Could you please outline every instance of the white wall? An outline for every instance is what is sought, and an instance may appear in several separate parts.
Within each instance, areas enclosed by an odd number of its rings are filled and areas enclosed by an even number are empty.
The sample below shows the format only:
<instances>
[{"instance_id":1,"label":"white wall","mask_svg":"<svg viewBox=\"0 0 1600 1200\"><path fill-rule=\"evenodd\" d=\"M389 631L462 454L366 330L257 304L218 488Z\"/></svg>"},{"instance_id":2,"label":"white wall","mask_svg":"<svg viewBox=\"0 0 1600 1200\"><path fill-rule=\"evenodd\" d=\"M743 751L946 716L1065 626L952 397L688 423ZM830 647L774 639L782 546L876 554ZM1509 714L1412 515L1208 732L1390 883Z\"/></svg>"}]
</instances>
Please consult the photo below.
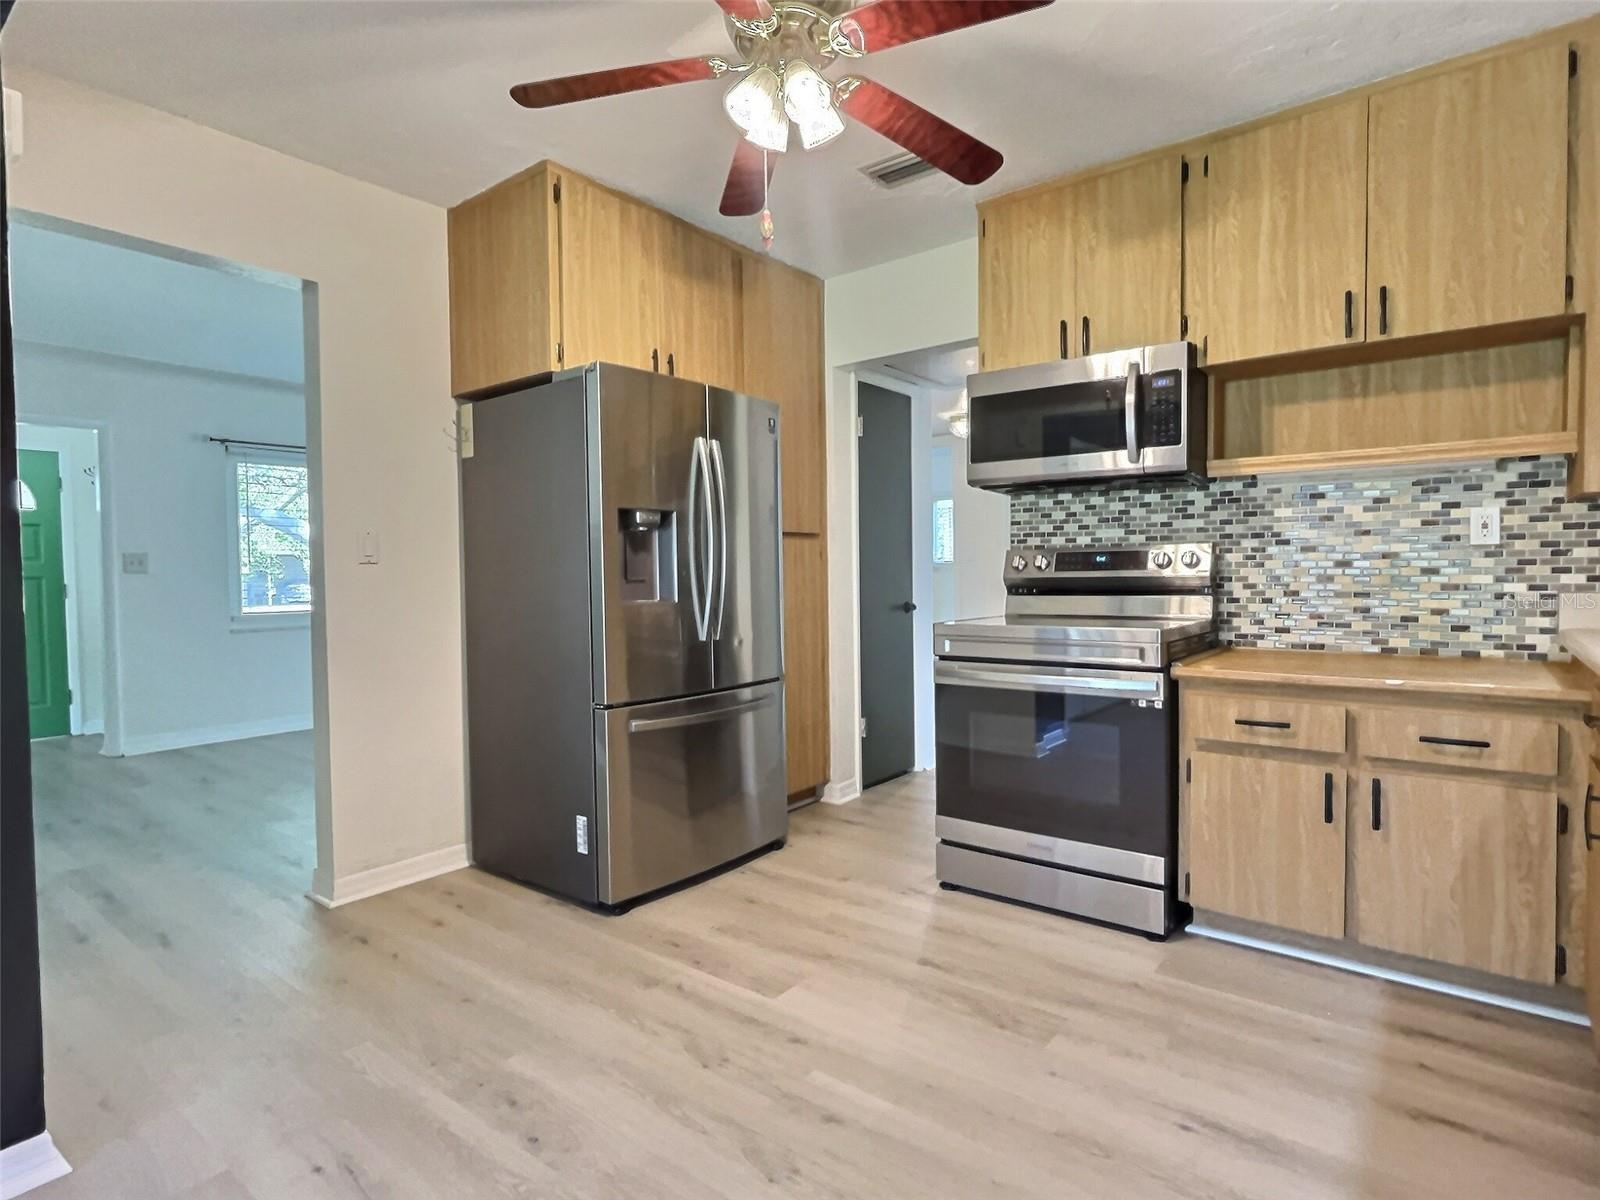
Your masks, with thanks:
<instances>
[{"instance_id":1,"label":"white wall","mask_svg":"<svg viewBox=\"0 0 1600 1200\"><path fill-rule=\"evenodd\" d=\"M458 509L448 362L448 305L445 214L439 209L154 110L30 71L8 70L6 83L24 96L28 125L25 153L11 168L11 203L26 209L312 281L308 310L316 324L307 348L318 356L307 382L308 439L313 469L313 583L320 601L312 630L314 652L326 667L312 683L318 740L318 866L313 891L333 903L376 881L378 867L389 884L464 862L465 809ZM358 566L363 530L380 533L382 563Z\"/></svg>"},{"instance_id":2,"label":"white wall","mask_svg":"<svg viewBox=\"0 0 1600 1200\"><path fill-rule=\"evenodd\" d=\"M57 452L62 479L61 508L64 557L64 581L67 587L68 680L72 693L70 728L74 734L102 732L105 718L105 640L98 440L94 428L26 424L18 423L18 448Z\"/></svg>"},{"instance_id":3,"label":"white wall","mask_svg":"<svg viewBox=\"0 0 1600 1200\"><path fill-rule=\"evenodd\" d=\"M1010 498L1005 494L973 487L966 483L966 443L958 441L952 461L954 512L954 619L962 619L998 615L1005 610L1005 591L1003 577L1005 555L1010 543Z\"/></svg>"},{"instance_id":4,"label":"white wall","mask_svg":"<svg viewBox=\"0 0 1600 1200\"><path fill-rule=\"evenodd\" d=\"M298 386L21 341L15 345L18 409L28 420L93 422L105 432L100 454L110 537L104 579L110 585L110 632L117 648L111 723L107 727L106 753L132 754L311 727L310 624L239 631L231 619L231 520L228 461L209 435L303 445L305 438L304 396ZM148 574L123 574L119 556L126 551L148 554ZM17 304L26 304L28 293L18 290Z\"/></svg>"},{"instance_id":5,"label":"white wall","mask_svg":"<svg viewBox=\"0 0 1600 1200\"><path fill-rule=\"evenodd\" d=\"M842 803L860 794L858 560L856 502L857 498L853 366L907 351L974 340L977 335L977 242L975 238L830 279L825 282L825 332L827 389L831 771L824 799Z\"/></svg>"}]
</instances>

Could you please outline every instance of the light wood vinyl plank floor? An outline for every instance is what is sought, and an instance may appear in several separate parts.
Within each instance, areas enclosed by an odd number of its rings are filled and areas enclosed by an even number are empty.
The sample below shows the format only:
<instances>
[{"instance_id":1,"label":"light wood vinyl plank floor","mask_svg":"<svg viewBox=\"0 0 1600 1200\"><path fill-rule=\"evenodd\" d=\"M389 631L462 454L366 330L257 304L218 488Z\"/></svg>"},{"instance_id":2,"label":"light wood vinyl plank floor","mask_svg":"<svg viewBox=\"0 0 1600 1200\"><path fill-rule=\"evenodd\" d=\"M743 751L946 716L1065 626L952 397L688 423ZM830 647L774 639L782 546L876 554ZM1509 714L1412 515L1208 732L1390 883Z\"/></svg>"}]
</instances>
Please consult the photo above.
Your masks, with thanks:
<instances>
[{"instance_id":1,"label":"light wood vinyl plank floor","mask_svg":"<svg viewBox=\"0 0 1600 1200\"><path fill-rule=\"evenodd\" d=\"M1600 1197L1600 1077L1584 1030L1190 937L1163 944L935 887L930 776L895 781L844 807L814 806L795 815L788 848L619 918L599 917L470 869L327 913L303 899L313 859L310 736L290 735L127 759L99 758L96 738L35 744L50 1130L76 1170L39 1193L44 1200L123 1197L225 1200L344 1197L757 1198L1329 1198Z\"/></svg>"}]
</instances>

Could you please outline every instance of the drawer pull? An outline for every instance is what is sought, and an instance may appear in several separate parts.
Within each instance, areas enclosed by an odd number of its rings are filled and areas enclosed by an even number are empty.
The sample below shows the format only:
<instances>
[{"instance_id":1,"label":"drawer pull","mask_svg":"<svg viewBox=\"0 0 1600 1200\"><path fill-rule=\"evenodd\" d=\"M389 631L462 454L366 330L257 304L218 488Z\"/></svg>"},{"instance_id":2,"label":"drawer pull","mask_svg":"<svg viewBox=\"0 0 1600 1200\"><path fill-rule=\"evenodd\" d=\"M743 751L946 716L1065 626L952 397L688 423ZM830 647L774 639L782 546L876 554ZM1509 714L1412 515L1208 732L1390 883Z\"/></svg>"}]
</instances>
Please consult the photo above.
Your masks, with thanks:
<instances>
[{"instance_id":1,"label":"drawer pull","mask_svg":"<svg viewBox=\"0 0 1600 1200\"><path fill-rule=\"evenodd\" d=\"M1377 778L1373 778L1371 786L1371 830L1380 832L1382 824L1381 789L1381 781Z\"/></svg>"},{"instance_id":2,"label":"drawer pull","mask_svg":"<svg viewBox=\"0 0 1600 1200\"><path fill-rule=\"evenodd\" d=\"M1333 774L1329 771L1325 776L1324 799L1324 823L1330 825L1334 823L1333 791Z\"/></svg>"},{"instance_id":3,"label":"drawer pull","mask_svg":"<svg viewBox=\"0 0 1600 1200\"><path fill-rule=\"evenodd\" d=\"M1488 749L1492 746L1488 740L1456 738L1428 735L1423 735L1418 738L1419 743L1434 745L1451 746L1479 749Z\"/></svg>"},{"instance_id":4,"label":"drawer pull","mask_svg":"<svg viewBox=\"0 0 1600 1200\"><path fill-rule=\"evenodd\" d=\"M1235 718L1234 722L1237 726L1283 730L1288 730L1292 728L1292 722L1241 718Z\"/></svg>"}]
</instances>

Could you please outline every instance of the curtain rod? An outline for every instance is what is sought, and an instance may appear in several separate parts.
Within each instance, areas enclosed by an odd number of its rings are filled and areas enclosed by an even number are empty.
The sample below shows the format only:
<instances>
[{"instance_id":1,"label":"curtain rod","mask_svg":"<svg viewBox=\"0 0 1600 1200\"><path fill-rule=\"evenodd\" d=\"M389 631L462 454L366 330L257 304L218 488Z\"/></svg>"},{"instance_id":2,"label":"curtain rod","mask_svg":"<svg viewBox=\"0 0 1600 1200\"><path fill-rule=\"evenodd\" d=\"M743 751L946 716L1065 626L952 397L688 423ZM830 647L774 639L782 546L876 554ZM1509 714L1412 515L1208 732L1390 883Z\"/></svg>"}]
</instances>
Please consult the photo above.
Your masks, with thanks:
<instances>
[{"instance_id":1,"label":"curtain rod","mask_svg":"<svg viewBox=\"0 0 1600 1200\"><path fill-rule=\"evenodd\" d=\"M304 452L308 448L304 445L300 445L208 436L207 441L226 446L240 446L287 451Z\"/></svg>"}]
</instances>

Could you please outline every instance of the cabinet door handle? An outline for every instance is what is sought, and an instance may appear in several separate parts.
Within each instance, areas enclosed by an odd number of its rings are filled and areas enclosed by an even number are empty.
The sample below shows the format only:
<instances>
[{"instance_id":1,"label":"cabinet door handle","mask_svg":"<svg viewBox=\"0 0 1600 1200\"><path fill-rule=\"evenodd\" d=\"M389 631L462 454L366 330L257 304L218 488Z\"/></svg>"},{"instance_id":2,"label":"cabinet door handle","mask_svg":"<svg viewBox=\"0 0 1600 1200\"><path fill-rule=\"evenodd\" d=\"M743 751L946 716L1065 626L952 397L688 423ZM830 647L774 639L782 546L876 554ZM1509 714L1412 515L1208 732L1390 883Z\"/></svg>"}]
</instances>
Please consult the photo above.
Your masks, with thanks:
<instances>
[{"instance_id":1,"label":"cabinet door handle","mask_svg":"<svg viewBox=\"0 0 1600 1200\"><path fill-rule=\"evenodd\" d=\"M669 375L675 375L675 358L674 354L669 352L667 356L667 371Z\"/></svg>"},{"instance_id":2,"label":"cabinet door handle","mask_svg":"<svg viewBox=\"0 0 1600 1200\"><path fill-rule=\"evenodd\" d=\"M1352 290L1347 290L1344 294L1344 336L1346 340L1353 338L1354 334L1353 305L1354 298Z\"/></svg>"},{"instance_id":3,"label":"cabinet door handle","mask_svg":"<svg viewBox=\"0 0 1600 1200\"><path fill-rule=\"evenodd\" d=\"M1334 801L1333 797L1334 787L1334 782L1332 773L1328 771L1325 775L1324 800L1324 823L1331 825L1334 821Z\"/></svg>"},{"instance_id":4,"label":"cabinet door handle","mask_svg":"<svg viewBox=\"0 0 1600 1200\"><path fill-rule=\"evenodd\" d=\"M1090 319L1087 314L1082 317L1081 334L1081 355L1088 356L1090 352Z\"/></svg>"},{"instance_id":5,"label":"cabinet door handle","mask_svg":"<svg viewBox=\"0 0 1600 1200\"><path fill-rule=\"evenodd\" d=\"M1487 749L1491 747L1491 743L1486 740L1456 738L1428 735L1422 735L1418 737L1419 743L1434 745L1451 746L1480 749Z\"/></svg>"},{"instance_id":6,"label":"cabinet door handle","mask_svg":"<svg viewBox=\"0 0 1600 1200\"><path fill-rule=\"evenodd\" d=\"M1379 335L1384 335L1388 333L1388 287L1384 285L1379 287Z\"/></svg>"},{"instance_id":7,"label":"cabinet door handle","mask_svg":"<svg viewBox=\"0 0 1600 1200\"><path fill-rule=\"evenodd\" d=\"M1597 799L1592 784L1586 788L1584 808L1584 825L1585 847L1586 851L1592 847L1596 841L1600 841L1600 834L1596 834L1593 829L1591 814Z\"/></svg>"},{"instance_id":8,"label":"cabinet door handle","mask_svg":"<svg viewBox=\"0 0 1600 1200\"><path fill-rule=\"evenodd\" d=\"M1373 831L1380 831L1382 826L1381 780L1374 778L1371 785L1371 827Z\"/></svg>"},{"instance_id":9,"label":"cabinet door handle","mask_svg":"<svg viewBox=\"0 0 1600 1200\"><path fill-rule=\"evenodd\" d=\"M1067 319L1062 318L1059 324L1059 356L1063 359L1069 358L1070 354L1068 323Z\"/></svg>"},{"instance_id":10,"label":"cabinet door handle","mask_svg":"<svg viewBox=\"0 0 1600 1200\"><path fill-rule=\"evenodd\" d=\"M657 372L660 370L659 351L656 347L651 350L651 370Z\"/></svg>"},{"instance_id":11,"label":"cabinet door handle","mask_svg":"<svg viewBox=\"0 0 1600 1200\"><path fill-rule=\"evenodd\" d=\"M1256 719L1234 718L1235 725L1243 727L1288 730L1292 728L1292 722Z\"/></svg>"}]
</instances>

